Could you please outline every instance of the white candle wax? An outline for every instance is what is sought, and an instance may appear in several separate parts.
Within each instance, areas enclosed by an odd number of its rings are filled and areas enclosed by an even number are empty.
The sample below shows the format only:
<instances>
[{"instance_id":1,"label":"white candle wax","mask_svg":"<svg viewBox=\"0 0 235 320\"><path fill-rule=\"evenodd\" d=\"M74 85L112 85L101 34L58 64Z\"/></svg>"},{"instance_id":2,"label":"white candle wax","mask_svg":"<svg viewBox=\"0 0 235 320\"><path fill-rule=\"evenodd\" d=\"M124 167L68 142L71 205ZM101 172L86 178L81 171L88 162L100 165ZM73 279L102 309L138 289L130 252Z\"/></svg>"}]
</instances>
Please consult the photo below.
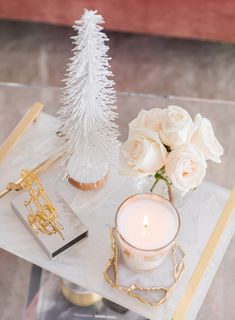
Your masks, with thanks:
<instances>
[{"instance_id":1,"label":"white candle wax","mask_svg":"<svg viewBox=\"0 0 235 320\"><path fill-rule=\"evenodd\" d=\"M127 206L120 209L117 221L118 230L122 236L130 245L143 250L154 250L164 246L171 242L175 235L178 227L178 222L175 215L173 215L171 211L161 203L151 199L141 199L141 200L132 202Z\"/></svg>"},{"instance_id":2,"label":"white candle wax","mask_svg":"<svg viewBox=\"0 0 235 320\"><path fill-rule=\"evenodd\" d=\"M118 239L125 263L134 271L142 271L151 270L157 267L164 259L173 244L179 230L179 217L175 208L165 199L155 194L137 194L127 199L119 208L116 215L116 226Z\"/></svg>"}]
</instances>

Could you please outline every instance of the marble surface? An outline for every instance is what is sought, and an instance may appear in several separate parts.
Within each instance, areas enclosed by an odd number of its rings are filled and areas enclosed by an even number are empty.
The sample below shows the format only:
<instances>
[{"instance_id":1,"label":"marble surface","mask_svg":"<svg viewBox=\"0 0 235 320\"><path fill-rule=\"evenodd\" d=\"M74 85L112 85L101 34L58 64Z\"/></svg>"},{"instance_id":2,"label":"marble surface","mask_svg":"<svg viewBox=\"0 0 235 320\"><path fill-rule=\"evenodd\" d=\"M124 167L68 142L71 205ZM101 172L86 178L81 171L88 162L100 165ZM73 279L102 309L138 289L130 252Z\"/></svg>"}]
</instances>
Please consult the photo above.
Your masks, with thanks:
<instances>
[{"instance_id":1,"label":"marble surface","mask_svg":"<svg viewBox=\"0 0 235 320\"><path fill-rule=\"evenodd\" d=\"M224 189L208 182L204 183L192 195L189 201L179 209L182 223L181 230L177 241L184 249L186 253L186 268L183 276L167 303L157 308L145 305L108 286L104 281L103 272L106 264L111 255L110 240L110 227L113 226L115 212L119 204L129 195L133 193L133 179L124 177L117 184L114 176L112 184L113 188L108 201L104 203L97 199L90 209L88 201L86 210L82 212L79 207L79 198L77 194L72 202L72 208L80 217L89 229L89 238L82 243L72 248L54 261L49 260L39 246L25 230L24 227L11 211L9 201L15 196L13 193L6 196L0 203L1 214L0 219L0 247L24 259L40 266L68 280L101 294L105 297L151 319L158 319L170 320L200 257L226 201L228 192ZM220 243L197 293L192 305L187 319L194 320L209 287L225 251L231 239L235 225L235 218L234 214L223 235ZM44 180L58 181L57 168L44 174ZM12 175L17 175L16 162L21 163L20 152L17 158L8 159L8 166L13 160ZM48 116L51 125L45 127L49 136L54 134L54 117ZM27 162L30 167L33 158L33 153L29 152ZM50 139L51 147L47 144L49 152L53 151L54 141ZM1 167L0 174L3 179L8 173ZM47 115L43 114L36 125L40 126L40 120L46 119ZM29 138L34 139L33 128ZM16 147L16 151L22 149L20 144ZM27 133L24 138L27 139Z\"/></svg>"}]
</instances>

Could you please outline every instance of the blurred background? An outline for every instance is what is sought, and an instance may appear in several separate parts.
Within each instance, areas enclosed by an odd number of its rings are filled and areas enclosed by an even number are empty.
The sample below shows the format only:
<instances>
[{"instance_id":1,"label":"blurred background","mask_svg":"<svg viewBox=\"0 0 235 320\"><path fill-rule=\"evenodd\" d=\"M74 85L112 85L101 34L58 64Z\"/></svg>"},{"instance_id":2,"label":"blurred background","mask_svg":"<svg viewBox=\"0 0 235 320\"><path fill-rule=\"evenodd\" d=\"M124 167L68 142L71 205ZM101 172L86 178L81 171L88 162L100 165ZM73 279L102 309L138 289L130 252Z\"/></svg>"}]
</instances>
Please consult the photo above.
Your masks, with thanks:
<instances>
[{"instance_id":1,"label":"blurred background","mask_svg":"<svg viewBox=\"0 0 235 320\"><path fill-rule=\"evenodd\" d=\"M43 0L39 1L29 0L0 0L0 83L17 83L45 87L49 86L61 87L68 60L71 55L72 44L70 38L74 33L71 27L74 21L79 18L85 8L96 9L103 15L106 22L104 27L109 39L111 62L117 90L166 96L173 96L221 100L213 114L214 103L208 103L209 109L204 108L205 99L201 108L213 116L220 134L227 148L226 164L221 172L217 167L213 172L217 172L218 182L223 181L225 187L230 188L234 183L234 160L235 154L234 139L235 105L232 104L223 110L229 110L229 116L217 109L223 106L223 100L235 100L235 2L231 0L200 0L196 1L164 0ZM32 265L0 249L0 320L25 319L25 309L29 284L34 280L29 278ZM201 320L233 320L235 316L233 297L235 293L235 288L230 288L233 278L235 244L233 240L198 317ZM13 119L16 112L19 117L29 105L23 105L24 110L20 109L21 100L18 104L11 99L11 94L2 87L0 95L1 100L0 113L0 143L13 126ZM49 111L56 112L56 106ZM229 163L230 169L226 171ZM200 101L196 104L200 106Z\"/></svg>"},{"instance_id":2,"label":"blurred background","mask_svg":"<svg viewBox=\"0 0 235 320\"><path fill-rule=\"evenodd\" d=\"M227 0L187 1L183 3L179 0L164 1L160 0L111 0L107 1L95 0L44 0L40 1L26 0L16 0L6 1L0 0L0 81L15 82L43 85L61 86L61 81L64 77L67 61L71 54L72 45L70 38L73 33L71 26L74 20L78 19L85 8L98 10L104 17L106 22L105 26L110 40L110 53L117 90L159 94L233 100L235 96L235 44L235 2Z\"/></svg>"}]
</instances>

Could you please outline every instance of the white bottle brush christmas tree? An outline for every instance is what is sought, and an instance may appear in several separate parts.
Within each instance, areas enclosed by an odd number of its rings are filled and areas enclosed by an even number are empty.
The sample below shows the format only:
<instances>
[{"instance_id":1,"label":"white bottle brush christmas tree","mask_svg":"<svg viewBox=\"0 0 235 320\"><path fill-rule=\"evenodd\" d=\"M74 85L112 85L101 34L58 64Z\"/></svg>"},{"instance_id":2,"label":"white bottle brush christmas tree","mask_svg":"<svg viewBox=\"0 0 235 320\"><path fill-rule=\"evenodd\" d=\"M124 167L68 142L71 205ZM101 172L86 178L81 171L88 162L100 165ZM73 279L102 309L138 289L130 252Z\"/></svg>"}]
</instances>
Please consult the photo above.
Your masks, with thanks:
<instances>
[{"instance_id":1,"label":"white bottle brush christmas tree","mask_svg":"<svg viewBox=\"0 0 235 320\"><path fill-rule=\"evenodd\" d=\"M110 166L116 163L119 143L117 138L118 134L117 126L114 121L117 115L114 111L116 98L113 87L114 83L110 78L112 74L107 53L109 47L104 43L109 40L102 30L100 24L104 23L102 16L93 11L86 10L80 20L76 21L73 27L77 34L73 38L75 46L73 50L73 56L68 66L62 100L63 105L59 111L59 129L63 142L61 153L63 157L65 169L65 176L73 184L84 189L89 189L89 186L99 186L100 182L106 177Z\"/></svg>"}]
</instances>

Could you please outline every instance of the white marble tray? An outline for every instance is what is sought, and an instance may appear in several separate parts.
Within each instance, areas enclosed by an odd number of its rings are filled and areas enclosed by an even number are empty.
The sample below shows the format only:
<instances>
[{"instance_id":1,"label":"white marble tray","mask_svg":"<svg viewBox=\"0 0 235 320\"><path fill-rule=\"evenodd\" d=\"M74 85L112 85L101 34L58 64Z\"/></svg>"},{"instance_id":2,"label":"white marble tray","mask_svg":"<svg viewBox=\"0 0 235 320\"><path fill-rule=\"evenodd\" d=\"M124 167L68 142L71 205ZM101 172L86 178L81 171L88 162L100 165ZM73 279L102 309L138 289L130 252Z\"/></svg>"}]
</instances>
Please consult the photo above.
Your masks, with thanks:
<instances>
[{"instance_id":1,"label":"white marble tray","mask_svg":"<svg viewBox=\"0 0 235 320\"><path fill-rule=\"evenodd\" d=\"M186 267L184 274L167 303L158 307L152 307L144 304L112 288L104 281L103 272L108 259L111 255L110 240L110 228L113 224L116 209L122 200L133 192L133 187L131 179L113 175L109 184L108 193L103 201L99 201L99 194L92 203L92 207L80 206L81 193L74 193L71 200L72 208L80 217L89 230L89 238L71 249L63 255L58 257L55 261L51 261L44 253L11 210L10 202L15 196L14 192L0 199L0 247L12 253L46 269L64 278L96 292L107 298L151 319L162 320L174 319L174 313L190 279L220 215L228 196L228 191L213 184L205 182L192 195L189 201L179 209L182 225L178 239L178 243L183 247L186 253L185 261ZM43 113L37 124L37 128L33 127L24 138L27 142L27 149L24 148L22 154L22 147L25 143L24 139L14 150L14 158L10 154L6 164L0 167L0 184L2 188L7 181L17 179L19 168L29 168L48 154L52 153L55 143L54 134L55 119ZM229 243L235 229L235 215L233 214L223 234L197 291L195 295L185 318L189 320L195 319L197 314ZM58 181L57 168L45 174L43 179L49 179L59 186ZM38 149L30 147L35 139L40 139ZM47 144L45 147L42 140L47 136ZM103 200L103 191L98 191L101 196ZM40 152L40 148L44 150L43 157ZM36 152L41 156L35 156Z\"/></svg>"}]
</instances>

